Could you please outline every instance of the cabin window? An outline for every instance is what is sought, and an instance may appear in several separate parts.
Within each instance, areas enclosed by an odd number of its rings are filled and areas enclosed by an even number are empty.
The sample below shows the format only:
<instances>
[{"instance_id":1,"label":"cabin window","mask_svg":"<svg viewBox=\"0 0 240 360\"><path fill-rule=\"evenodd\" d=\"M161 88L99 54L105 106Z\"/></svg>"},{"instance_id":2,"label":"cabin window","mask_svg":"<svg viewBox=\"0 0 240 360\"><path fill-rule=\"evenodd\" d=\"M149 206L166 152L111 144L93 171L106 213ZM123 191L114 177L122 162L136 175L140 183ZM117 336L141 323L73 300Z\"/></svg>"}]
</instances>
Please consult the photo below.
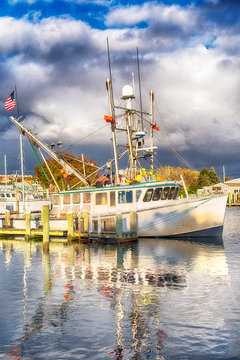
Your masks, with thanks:
<instances>
[{"instance_id":1,"label":"cabin window","mask_svg":"<svg viewBox=\"0 0 240 360\"><path fill-rule=\"evenodd\" d=\"M73 196L73 204L79 204L80 202L80 193L74 193Z\"/></svg>"},{"instance_id":2,"label":"cabin window","mask_svg":"<svg viewBox=\"0 0 240 360\"><path fill-rule=\"evenodd\" d=\"M53 197L53 205L60 205L60 196L58 195L54 196Z\"/></svg>"},{"instance_id":3,"label":"cabin window","mask_svg":"<svg viewBox=\"0 0 240 360\"><path fill-rule=\"evenodd\" d=\"M156 188L154 191L154 193L152 199L153 201L157 201L160 200L162 193L162 188Z\"/></svg>"},{"instance_id":4,"label":"cabin window","mask_svg":"<svg viewBox=\"0 0 240 360\"><path fill-rule=\"evenodd\" d=\"M70 204L70 194L64 194L63 201L64 204Z\"/></svg>"},{"instance_id":5,"label":"cabin window","mask_svg":"<svg viewBox=\"0 0 240 360\"><path fill-rule=\"evenodd\" d=\"M1 197L5 197L5 195L4 194L0 194Z\"/></svg>"},{"instance_id":6,"label":"cabin window","mask_svg":"<svg viewBox=\"0 0 240 360\"><path fill-rule=\"evenodd\" d=\"M177 197L180 190L180 188L178 187L176 187L175 192L173 195L173 199L174 201Z\"/></svg>"},{"instance_id":7,"label":"cabin window","mask_svg":"<svg viewBox=\"0 0 240 360\"><path fill-rule=\"evenodd\" d=\"M176 188L175 187L171 187L169 194L168 193L168 198L169 200L174 199L175 191L176 193Z\"/></svg>"},{"instance_id":8,"label":"cabin window","mask_svg":"<svg viewBox=\"0 0 240 360\"><path fill-rule=\"evenodd\" d=\"M101 193L96 193L95 196L95 204L98 205L107 205L107 192L99 192Z\"/></svg>"},{"instance_id":9,"label":"cabin window","mask_svg":"<svg viewBox=\"0 0 240 360\"><path fill-rule=\"evenodd\" d=\"M11 197L11 194L7 193L6 195L7 197Z\"/></svg>"},{"instance_id":10,"label":"cabin window","mask_svg":"<svg viewBox=\"0 0 240 360\"><path fill-rule=\"evenodd\" d=\"M137 203L139 199L142 192L142 190L136 190L136 201Z\"/></svg>"},{"instance_id":11,"label":"cabin window","mask_svg":"<svg viewBox=\"0 0 240 360\"><path fill-rule=\"evenodd\" d=\"M166 200L168 197L170 189L170 187L165 187L163 190L161 198L161 200Z\"/></svg>"},{"instance_id":12,"label":"cabin window","mask_svg":"<svg viewBox=\"0 0 240 360\"><path fill-rule=\"evenodd\" d=\"M130 191L119 191L118 194L118 203L121 204L128 203L132 203L133 201L133 194L132 190Z\"/></svg>"},{"instance_id":13,"label":"cabin window","mask_svg":"<svg viewBox=\"0 0 240 360\"><path fill-rule=\"evenodd\" d=\"M116 195L115 191L111 191L110 194L110 207L115 207L116 205Z\"/></svg>"},{"instance_id":14,"label":"cabin window","mask_svg":"<svg viewBox=\"0 0 240 360\"><path fill-rule=\"evenodd\" d=\"M91 194L89 193L83 193L83 202L84 204L92 202L91 201Z\"/></svg>"},{"instance_id":15,"label":"cabin window","mask_svg":"<svg viewBox=\"0 0 240 360\"><path fill-rule=\"evenodd\" d=\"M147 202L151 201L153 192L153 189L148 189L145 194L143 200L143 202Z\"/></svg>"}]
</instances>

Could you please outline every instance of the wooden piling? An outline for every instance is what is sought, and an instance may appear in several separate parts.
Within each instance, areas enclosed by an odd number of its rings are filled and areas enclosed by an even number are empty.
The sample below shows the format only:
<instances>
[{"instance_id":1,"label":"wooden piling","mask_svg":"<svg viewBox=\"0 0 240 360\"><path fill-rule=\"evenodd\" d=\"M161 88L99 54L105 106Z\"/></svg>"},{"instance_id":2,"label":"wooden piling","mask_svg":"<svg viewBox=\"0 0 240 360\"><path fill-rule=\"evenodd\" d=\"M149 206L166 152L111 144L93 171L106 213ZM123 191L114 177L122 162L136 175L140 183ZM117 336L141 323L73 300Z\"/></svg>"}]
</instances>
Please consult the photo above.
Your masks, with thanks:
<instances>
[{"instance_id":1,"label":"wooden piling","mask_svg":"<svg viewBox=\"0 0 240 360\"><path fill-rule=\"evenodd\" d=\"M68 241L71 241L74 235L74 228L73 213L71 212L70 211L67 215L68 228L68 232L67 235Z\"/></svg>"},{"instance_id":2,"label":"wooden piling","mask_svg":"<svg viewBox=\"0 0 240 360\"><path fill-rule=\"evenodd\" d=\"M137 237L137 215L136 211L130 211L130 229L131 233L132 233L134 234L132 235Z\"/></svg>"},{"instance_id":3,"label":"wooden piling","mask_svg":"<svg viewBox=\"0 0 240 360\"><path fill-rule=\"evenodd\" d=\"M81 212L78 216L78 237L80 241L81 239L81 228L82 220L82 216Z\"/></svg>"},{"instance_id":4,"label":"wooden piling","mask_svg":"<svg viewBox=\"0 0 240 360\"><path fill-rule=\"evenodd\" d=\"M89 230L89 216L87 211L85 210L84 209L82 213L83 221L83 230L84 232L88 232Z\"/></svg>"},{"instance_id":5,"label":"wooden piling","mask_svg":"<svg viewBox=\"0 0 240 360\"><path fill-rule=\"evenodd\" d=\"M231 206L231 193L229 193L228 196L228 204L230 208Z\"/></svg>"},{"instance_id":6,"label":"wooden piling","mask_svg":"<svg viewBox=\"0 0 240 360\"><path fill-rule=\"evenodd\" d=\"M102 241L101 240L101 220L100 215L98 215L97 222L97 226L98 238L98 242Z\"/></svg>"},{"instance_id":7,"label":"wooden piling","mask_svg":"<svg viewBox=\"0 0 240 360\"><path fill-rule=\"evenodd\" d=\"M16 207L15 211L18 213L19 211L18 196L18 190L16 187L15 192L15 199L16 205L15 203Z\"/></svg>"},{"instance_id":8,"label":"wooden piling","mask_svg":"<svg viewBox=\"0 0 240 360\"><path fill-rule=\"evenodd\" d=\"M26 241L30 241L29 240L31 236L31 216L30 212L26 212L28 213L25 213L25 229L26 227L25 239Z\"/></svg>"},{"instance_id":9,"label":"wooden piling","mask_svg":"<svg viewBox=\"0 0 240 360\"><path fill-rule=\"evenodd\" d=\"M44 205L43 208L41 216L42 214L43 235L43 251L45 252L49 252L49 230L50 220L49 211L49 207L48 205Z\"/></svg>"},{"instance_id":10,"label":"wooden piling","mask_svg":"<svg viewBox=\"0 0 240 360\"><path fill-rule=\"evenodd\" d=\"M117 244L120 244L120 241L123 234L123 222L122 215L123 214L119 213L117 214L116 215L116 232L117 240Z\"/></svg>"},{"instance_id":11,"label":"wooden piling","mask_svg":"<svg viewBox=\"0 0 240 360\"><path fill-rule=\"evenodd\" d=\"M6 210L5 213L5 227L10 227L11 225L10 211L8 210Z\"/></svg>"},{"instance_id":12,"label":"wooden piling","mask_svg":"<svg viewBox=\"0 0 240 360\"><path fill-rule=\"evenodd\" d=\"M234 203L236 206L237 202L237 195L238 194L234 193Z\"/></svg>"}]
</instances>

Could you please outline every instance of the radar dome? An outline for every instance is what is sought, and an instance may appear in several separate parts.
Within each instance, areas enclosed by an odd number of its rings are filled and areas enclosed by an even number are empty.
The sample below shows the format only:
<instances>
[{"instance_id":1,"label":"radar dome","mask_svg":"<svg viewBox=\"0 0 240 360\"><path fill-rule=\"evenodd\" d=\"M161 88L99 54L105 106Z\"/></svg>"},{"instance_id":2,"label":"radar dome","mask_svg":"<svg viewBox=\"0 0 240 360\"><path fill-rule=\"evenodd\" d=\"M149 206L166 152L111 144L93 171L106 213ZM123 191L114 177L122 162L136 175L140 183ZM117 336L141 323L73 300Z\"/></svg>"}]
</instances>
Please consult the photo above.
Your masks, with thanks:
<instances>
[{"instance_id":1,"label":"radar dome","mask_svg":"<svg viewBox=\"0 0 240 360\"><path fill-rule=\"evenodd\" d=\"M134 94L133 87L129 85L125 85L122 89L122 99L125 99L134 98Z\"/></svg>"}]
</instances>

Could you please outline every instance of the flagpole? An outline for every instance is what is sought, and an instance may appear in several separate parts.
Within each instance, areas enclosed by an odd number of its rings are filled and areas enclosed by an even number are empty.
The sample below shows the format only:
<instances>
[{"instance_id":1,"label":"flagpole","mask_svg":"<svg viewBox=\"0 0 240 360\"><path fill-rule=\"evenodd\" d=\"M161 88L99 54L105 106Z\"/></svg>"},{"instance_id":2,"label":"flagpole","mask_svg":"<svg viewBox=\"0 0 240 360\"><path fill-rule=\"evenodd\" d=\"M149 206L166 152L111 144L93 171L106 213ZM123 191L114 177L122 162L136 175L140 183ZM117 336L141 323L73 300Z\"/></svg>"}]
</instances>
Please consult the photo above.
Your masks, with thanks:
<instances>
[{"instance_id":1,"label":"flagpole","mask_svg":"<svg viewBox=\"0 0 240 360\"><path fill-rule=\"evenodd\" d=\"M25 194L24 177L24 173L23 156L23 143L22 132L20 129L20 156L21 166L22 184L22 196L23 206L23 210L25 210ZM18 119L19 120L20 115L19 104L18 100L17 89L16 85L15 85L16 103L17 107Z\"/></svg>"},{"instance_id":2,"label":"flagpole","mask_svg":"<svg viewBox=\"0 0 240 360\"><path fill-rule=\"evenodd\" d=\"M17 92L17 88L15 84L15 88L16 100L17 110L18 116L18 120L20 116L19 105Z\"/></svg>"}]
</instances>

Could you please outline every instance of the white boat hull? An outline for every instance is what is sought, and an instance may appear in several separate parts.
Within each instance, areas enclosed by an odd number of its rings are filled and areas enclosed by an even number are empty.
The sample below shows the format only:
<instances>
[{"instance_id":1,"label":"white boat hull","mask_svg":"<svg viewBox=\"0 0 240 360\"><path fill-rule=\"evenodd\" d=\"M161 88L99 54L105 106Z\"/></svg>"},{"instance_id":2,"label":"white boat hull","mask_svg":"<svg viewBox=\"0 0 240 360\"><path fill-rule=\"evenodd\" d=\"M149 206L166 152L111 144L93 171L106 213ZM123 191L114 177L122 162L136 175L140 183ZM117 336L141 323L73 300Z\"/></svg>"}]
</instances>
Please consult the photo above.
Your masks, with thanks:
<instances>
[{"instance_id":1,"label":"white boat hull","mask_svg":"<svg viewBox=\"0 0 240 360\"><path fill-rule=\"evenodd\" d=\"M33 199L31 200L27 200L23 203L22 201L18 201L18 211L19 213L32 212L41 212L44 205L49 205L47 206L51 207L51 200L45 200ZM16 200L11 200L13 201L0 201L0 214L4 214L6 210L10 211L14 211L13 212L17 210L16 205Z\"/></svg>"},{"instance_id":2,"label":"white boat hull","mask_svg":"<svg viewBox=\"0 0 240 360\"><path fill-rule=\"evenodd\" d=\"M213 197L193 200L181 200L171 201L171 205L166 203L161 207L150 209L145 209L138 211L138 236L143 237L198 237L221 236L223 227L226 206L227 196L221 196L217 197Z\"/></svg>"}]
</instances>

